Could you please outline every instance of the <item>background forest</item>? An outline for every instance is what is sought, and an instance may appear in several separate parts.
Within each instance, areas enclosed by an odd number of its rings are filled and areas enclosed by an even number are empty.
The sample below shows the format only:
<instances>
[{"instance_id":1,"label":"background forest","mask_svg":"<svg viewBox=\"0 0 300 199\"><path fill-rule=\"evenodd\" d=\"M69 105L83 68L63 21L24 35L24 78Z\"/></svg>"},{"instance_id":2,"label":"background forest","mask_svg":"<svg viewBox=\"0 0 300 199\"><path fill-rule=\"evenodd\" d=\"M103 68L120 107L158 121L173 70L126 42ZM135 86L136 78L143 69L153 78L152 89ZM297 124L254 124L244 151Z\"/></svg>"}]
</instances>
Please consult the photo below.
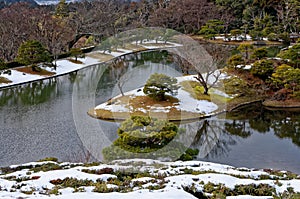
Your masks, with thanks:
<instances>
[{"instance_id":1,"label":"background forest","mask_svg":"<svg viewBox=\"0 0 300 199\"><path fill-rule=\"evenodd\" d=\"M270 40L279 41L289 44L291 36L300 31L299 13L300 7L300 2L297 0L143 0L136 2L125 0L105 0L83 1L68 4L63 0L61 0L59 4L38 6L37 4L20 2L8 5L0 4L0 42L0 63L16 61L18 49L23 42L35 40L39 41L53 57L70 50L79 37L86 36L86 45L90 45L120 32L136 28L153 26L167 28L176 30L186 34L200 34L208 36L209 38L213 37L217 34L241 34L246 33L251 35L254 40L259 40L264 37Z\"/></svg>"}]
</instances>

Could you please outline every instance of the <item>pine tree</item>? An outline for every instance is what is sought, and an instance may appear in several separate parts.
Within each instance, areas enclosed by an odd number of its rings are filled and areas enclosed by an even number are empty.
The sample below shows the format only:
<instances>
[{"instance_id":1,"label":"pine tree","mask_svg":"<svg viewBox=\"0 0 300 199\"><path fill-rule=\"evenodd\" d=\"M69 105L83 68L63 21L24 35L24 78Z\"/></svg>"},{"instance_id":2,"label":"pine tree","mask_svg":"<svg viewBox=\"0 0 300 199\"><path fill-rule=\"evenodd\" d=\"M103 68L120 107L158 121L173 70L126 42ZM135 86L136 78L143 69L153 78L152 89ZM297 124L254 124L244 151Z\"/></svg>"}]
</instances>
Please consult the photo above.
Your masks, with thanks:
<instances>
[{"instance_id":1,"label":"pine tree","mask_svg":"<svg viewBox=\"0 0 300 199\"><path fill-rule=\"evenodd\" d=\"M29 65L42 62L51 62L52 60L50 53L44 48L40 42L33 40L29 41L28 41L22 44L21 45L18 50L18 54L16 60L20 63L25 65Z\"/></svg>"}]
</instances>

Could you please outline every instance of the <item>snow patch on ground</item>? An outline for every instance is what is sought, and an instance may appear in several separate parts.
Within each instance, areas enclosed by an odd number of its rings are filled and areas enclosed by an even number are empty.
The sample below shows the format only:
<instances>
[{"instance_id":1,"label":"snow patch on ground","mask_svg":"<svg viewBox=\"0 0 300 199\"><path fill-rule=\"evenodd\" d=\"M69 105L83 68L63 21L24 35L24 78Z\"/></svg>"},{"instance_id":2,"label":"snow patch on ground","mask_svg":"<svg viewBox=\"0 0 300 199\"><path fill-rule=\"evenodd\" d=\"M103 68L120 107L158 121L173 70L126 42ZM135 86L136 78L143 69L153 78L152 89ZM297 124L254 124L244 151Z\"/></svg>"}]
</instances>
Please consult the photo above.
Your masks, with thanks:
<instances>
[{"instance_id":1,"label":"snow patch on ground","mask_svg":"<svg viewBox=\"0 0 300 199\"><path fill-rule=\"evenodd\" d=\"M156 106L141 108L136 109L138 110L133 110L132 107L128 107L128 103L122 103L118 99L122 95L115 96L117 97L112 98L113 103L106 102L99 105L94 108L100 111L100 109L104 110L108 110L114 112L129 112L140 111L145 113L150 112L154 112L169 113L170 109L175 108L179 110L207 115L217 110L218 106L213 102L205 100L198 100L191 96L192 95L181 87L178 90L178 94L174 96L179 100L178 105L167 107L162 107L158 105ZM130 98L134 98L138 96L145 96L144 91L143 93L143 87L141 88L135 89L128 92L124 93L125 96L130 96ZM186 81L196 81L195 75L187 75L189 76L176 77L178 84L179 86L181 82ZM224 91L217 89L211 89L211 92L217 95L227 98L232 98L232 96L227 95ZM222 73L219 78L221 80L229 77L227 75ZM209 77L210 83L215 81L214 77ZM214 73L219 73L219 70Z\"/></svg>"},{"instance_id":2,"label":"snow patch on ground","mask_svg":"<svg viewBox=\"0 0 300 199\"><path fill-rule=\"evenodd\" d=\"M80 64L69 61L70 58L58 60L56 62L57 66L56 69L48 67L44 67L42 66L43 69L53 72L57 73L56 74L51 76L52 77L58 76L79 70L80 69L87 67L91 65L97 64L105 62L105 60L101 60L93 58L89 56L88 52L85 57L86 58L78 58L78 62L79 61L83 62ZM11 70L11 74L1 74L1 77L4 77L13 82L9 83L0 83L0 88L24 83L48 78L50 77L38 75L27 74L17 71L13 69L9 69ZM125 49L120 48L115 51L110 52L105 54L115 57L121 56L125 54L131 53L134 51ZM145 46L143 47L150 50L152 49L181 46L179 45L181 44L172 43L171 42L169 46L164 44L155 46ZM100 52L101 54L101 51L94 51L90 53ZM152 42L147 42L150 43Z\"/></svg>"},{"instance_id":3,"label":"snow patch on ground","mask_svg":"<svg viewBox=\"0 0 300 199\"><path fill-rule=\"evenodd\" d=\"M212 183L217 184L222 183L227 187L233 189L236 185L261 184L267 184L274 187L278 194L286 191L288 187L293 187L295 192L300 192L300 179L284 180L260 180L258 176L265 175L270 175L266 172L258 170L243 168L235 168L231 166L208 162L196 161L190 161L184 162L180 161L172 162L164 162L148 159L133 159L129 160L118 160L108 164L101 164L98 166L86 167L82 165L63 169L44 172L29 172L29 169L23 169L6 175L0 174L0 198L16 198L21 197L30 199L33 198L58 198L62 199L81 198L105 198L109 199L122 198L126 199L137 198L178 198L196 198L183 190L183 186L190 186L194 184L196 190L203 191L203 185L196 182ZM102 169L107 167L111 168L115 171L122 171L134 168L142 172L146 171L150 174L154 175L165 174L164 182L165 187L158 190L149 190L148 187L158 185L161 180L153 177L144 177L132 179L131 182L137 182L146 183L139 187L134 187L133 191L126 193L113 192L109 193L97 193L93 192L94 186L89 186L83 187L85 192L74 193L74 188L59 188L60 195L44 195L44 190L53 188L55 186L49 181L53 180L69 178L86 179L91 180L95 182L101 180L105 182L110 178L116 178L116 176L111 174L103 174L99 175L82 172L83 169L94 170ZM237 196L226 197L232 199L262 199L273 198L268 196L257 196L241 195ZM4 179L11 176L27 177L32 179L20 182L13 180ZM52 162L35 162L22 165L23 166L36 166ZM201 170L200 174L186 174L183 170L188 169L196 172ZM117 185L107 183L107 188L117 188ZM61 166L67 166L72 163L55 163ZM21 192L32 191L34 189L33 194L29 195ZM21 165L15 165L10 168L16 168ZM283 185L278 186L278 182ZM34 176L39 178L33 179Z\"/></svg>"}]
</instances>

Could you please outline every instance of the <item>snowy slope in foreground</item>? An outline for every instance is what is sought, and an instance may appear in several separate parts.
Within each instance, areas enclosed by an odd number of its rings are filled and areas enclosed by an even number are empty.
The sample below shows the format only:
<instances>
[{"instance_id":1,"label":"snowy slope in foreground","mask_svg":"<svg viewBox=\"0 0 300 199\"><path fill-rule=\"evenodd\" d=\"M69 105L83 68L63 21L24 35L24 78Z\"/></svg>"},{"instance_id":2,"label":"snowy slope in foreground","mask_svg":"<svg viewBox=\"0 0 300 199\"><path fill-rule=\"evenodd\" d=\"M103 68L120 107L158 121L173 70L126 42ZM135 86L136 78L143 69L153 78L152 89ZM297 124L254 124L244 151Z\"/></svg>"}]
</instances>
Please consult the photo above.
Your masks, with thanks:
<instances>
[{"instance_id":1,"label":"snowy slope in foreground","mask_svg":"<svg viewBox=\"0 0 300 199\"><path fill-rule=\"evenodd\" d=\"M121 160L115 161L110 164L101 164L94 166L71 163L58 163L49 161L45 162L36 162L19 165L10 166L11 171L3 169L0 175L0 198L59 198L63 199L80 198L100 198L109 199L120 198L124 199L139 198L147 199L158 198L176 198L180 199L197 198L183 189L187 187L192 188L202 194L205 184L212 183L216 185L220 183L232 190L237 186L266 184L273 188L276 194L286 191L288 187L293 188L295 192L300 192L300 181L299 176L295 175L291 179L288 172L282 171L270 174L270 170L256 170L244 168L235 168L230 166L200 161L176 162L163 162L152 160L134 159L136 160ZM71 178L84 181L89 180L93 185L89 185L73 188L62 183L67 177L68 181ZM236 196L226 197L233 199L255 199L253 198L265 199L274 198L271 196L262 196L238 195ZM124 177L118 178L121 172L123 176L135 173L137 171L145 176L136 176L131 179L126 178L127 184L120 184L126 181ZM99 193L94 191L100 184L102 188L100 192L109 189L108 193ZM45 171L45 168L55 168L56 170ZM45 172L41 171L37 168L43 168ZM98 171L97 175L90 171ZM4 170L8 173L4 175ZM119 193L123 191L127 193ZM55 192L50 191L57 190ZM52 194L57 193L57 195Z\"/></svg>"}]
</instances>

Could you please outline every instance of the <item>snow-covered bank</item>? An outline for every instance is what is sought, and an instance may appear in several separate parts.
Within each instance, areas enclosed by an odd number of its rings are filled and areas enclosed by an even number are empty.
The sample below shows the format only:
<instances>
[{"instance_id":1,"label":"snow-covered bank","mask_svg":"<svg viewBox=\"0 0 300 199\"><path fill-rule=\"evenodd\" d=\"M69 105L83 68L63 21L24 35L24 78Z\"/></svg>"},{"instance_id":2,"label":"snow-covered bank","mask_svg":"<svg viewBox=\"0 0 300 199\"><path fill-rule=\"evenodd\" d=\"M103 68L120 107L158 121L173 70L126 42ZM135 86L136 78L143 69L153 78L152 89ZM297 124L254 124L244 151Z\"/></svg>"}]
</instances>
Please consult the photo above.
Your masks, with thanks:
<instances>
[{"instance_id":1,"label":"snow-covered bank","mask_svg":"<svg viewBox=\"0 0 300 199\"><path fill-rule=\"evenodd\" d=\"M124 93L124 96L120 95L116 96L109 100L97 106L88 113L93 117L101 119L113 119L124 120L129 114L135 114L139 115L142 113L147 116L150 115L155 115L152 117L157 117L160 119L167 119L171 121L187 120L214 115L218 113L226 111L226 100L232 99L236 95L228 95L225 91L223 87L217 87L209 89L209 96L202 97L197 97L197 92L193 86L193 84L198 84L194 74L185 76L176 77L178 89L176 94L172 96L178 100L177 102L165 104L156 101L152 104L147 102L146 94L143 91L144 87L138 88ZM215 72L221 74L218 78L218 82L229 77L226 73L221 73L219 70ZM215 81L215 77L211 75L208 78L208 84ZM139 102L141 99L145 100L143 104ZM106 115L107 111L113 113ZM206 74L203 75L205 79Z\"/></svg>"},{"instance_id":2,"label":"snow-covered bank","mask_svg":"<svg viewBox=\"0 0 300 199\"><path fill-rule=\"evenodd\" d=\"M178 89L178 94L174 97L178 98L179 102L174 106L165 107L157 106L148 107L140 108L137 110L146 113L150 111L153 112L169 112L171 108L176 108L177 110L188 111L196 113L200 113L207 114L211 113L219 107L215 103L204 100L198 100L192 97L189 92L185 91L182 87ZM132 107L127 104L124 104L117 99L122 96L119 95L111 99L116 100L114 103L106 102L99 105L94 109L99 109L108 110L114 112L129 112L131 113L135 111ZM125 96L130 96L130 98L134 98L138 96L145 96L147 95L143 92L143 88L137 88L137 89L124 93ZM179 83L185 81L194 81L194 74L189 76L185 76L176 78ZM225 95L227 94L220 91L220 95Z\"/></svg>"},{"instance_id":3,"label":"snow-covered bank","mask_svg":"<svg viewBox=\"0 0 300 199\"><path fill-rule=\"evenodd\" d=\"M103 54L103 51L95 51L86 54L85 58L77 58L82 63L75 63L66 59L57 60L56 62L57 66L56 69L47 67L41 67L44 69L56 73L51 76L46 76L31 74L20 72L15 69L8 69L12 72L9 74L0 74L0 77L3 77L11 81L10 83L0 83L0 88L21 84L34 81L46 79L70 73L84 68L93 65L103 63L116 57L124 55L129 53L136 52L136 49L128 50L130 49L117 49L117 51L107 52ZM170 48L178 46L180 44L169 43L153 46L143 46L144 50L149 50L161 48ZM103 57L103 55L107 58L105 60ZM145 42L145 44L149 44L149 42ZM98 55L100 55L98 59Z\"/></svg>"},{"instance_id":4,"label":"snow-covered bank","mask_svg":"<svg viewBox=\"0 0 300 199\"><path fill-rule=\"evenodd\" d=\"M35 162L22 165L15 165L8 168L2 168L2 174L0 174L0 198L16 198L20 197L25 198L55 198L123 198L153 198L157 197L164 198L196 198L191 193L200 193L209 196L213 195L211 188L221 192L216 186L222 186L234 195L229 198L236 198L240 199L245 198L251 199L258 198L273 198L267 191L274 195L279 195L288 190L293 190L293 192L300 192L300 176L284 171L260 170L241 168L235 168L231 166L200 161L176 162L163 162L154 160L138 159L132 160L118 160L108 164L86 165L78 163L59 163L50 161L44 162ZM262 191L260 195L253 192L249 193L245 191L241 194L236 194L236 190L244 186L256 187ZM264 191L259 187L264 186Z\"/></svg>"}]
</instances>

